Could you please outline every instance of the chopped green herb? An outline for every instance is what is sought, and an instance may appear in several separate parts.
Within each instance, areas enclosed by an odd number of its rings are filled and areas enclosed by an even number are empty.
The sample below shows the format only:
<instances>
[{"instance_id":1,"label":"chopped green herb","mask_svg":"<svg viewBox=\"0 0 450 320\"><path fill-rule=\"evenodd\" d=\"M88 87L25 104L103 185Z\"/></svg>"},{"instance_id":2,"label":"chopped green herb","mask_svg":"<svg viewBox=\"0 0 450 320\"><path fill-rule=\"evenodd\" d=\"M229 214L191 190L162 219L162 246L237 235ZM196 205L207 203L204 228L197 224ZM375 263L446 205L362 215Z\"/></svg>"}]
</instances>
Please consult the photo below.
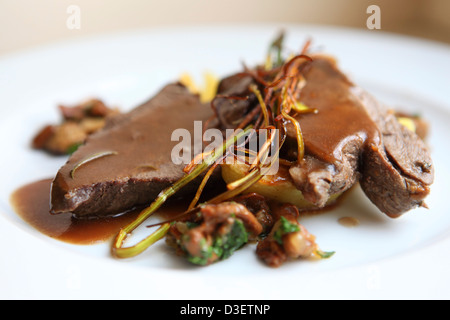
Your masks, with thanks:
<instances>
[{"instance_id":1,"label":"chopped green herb","mask_svg":"<svg viewBox=\"0 0 450 320\"><path fill-rule=\"evenodd\" d=\"M327 259L331 257L336 253L334 252L326 252L319 250L318 249L315 253L321 258L323 259Z\"/></svg>"},{"instance_id":2,"label":"chopped green herb","mask_svg":"<svg viewBox=\"0 0 450 320\"><path fill-rule=\"evenodd\" d=\"M192 263L195 264L200 265L204 265L208 264L209 260L212 256L213 251L211 246L208 246L205 239L202 239L201 242L202 249L199 256L194 256L190 254L187 255L187 260Z\"/></svg>"},{"instance_id":3,"label":"chopped green herb","mask_svg":"<svg viewBox=\"0 0 450 320\"><path fill-rule=\"evenodd\" d=\"M248 242L248 234L242 221L238 219L236 219L231 228L230 232L220 236L215 237L212 245L208 246L205 239L201 240L200 244L202 248L199 255L194 256L188 253L187 258L188 261L194 264L201 265L205 265L211 262L211 260L209 260L213 257L213 253L216 256L215 261L222 260L229 258L235 251L239 249Z\"/></svg>"},{"instance_id":4,"label":"chopped green herb","mask_svg":"<svg viewBox=\"0 0 450 320\"><path fill-rule=\"evenodd\" d=\"M188 221L187 220L186 225L188 229L192 229L198 226L199 224L194 222Z\"/></svg>"},{"instance_id":5,"label":"chopped green herb","mask_svg":"<svg viewBox=\"0 0 450 320\"><path fill-rule=\"evenodd\" d=\"M278 228L274 233L273 237L279 244L283 244L282 237L286 234L300 231L300 227L296 224L289 221L289 220L282 216L280 219L281 224Z\"/></svg>"},{"instance_id":6,"label":"chopped green herb","mask_svg":"<svg viewBox=\"0 0 450 320\"><path fill-rule=\"evenodd\" d=\"M241 220L236 219L232 227L230 232L226 234L221 237L216 238L213 245L213 250L218 256L220 260L226 259L232 255L235 251L239 249L248 242L248 234Z\"/></svg>"}]
</instances>

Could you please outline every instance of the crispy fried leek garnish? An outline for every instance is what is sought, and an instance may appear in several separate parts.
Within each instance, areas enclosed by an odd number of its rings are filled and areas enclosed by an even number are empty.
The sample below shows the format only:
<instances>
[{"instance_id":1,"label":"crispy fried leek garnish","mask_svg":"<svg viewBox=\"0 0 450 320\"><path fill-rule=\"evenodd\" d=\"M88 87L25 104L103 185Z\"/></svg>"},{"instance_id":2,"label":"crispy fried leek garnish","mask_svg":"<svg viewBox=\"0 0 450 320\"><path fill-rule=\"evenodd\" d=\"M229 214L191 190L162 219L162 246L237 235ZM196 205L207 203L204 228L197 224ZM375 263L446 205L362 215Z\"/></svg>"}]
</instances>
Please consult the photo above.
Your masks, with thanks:
<instances>
[{"instance_id":1,"label":"crispy fried leek garnish","mask_svg":"<svg viewBox=\"0 0 450 320\"><path fill-rule=\"evenodd\" d=\"M298 164L299 162L300 164L304 157L304 142L302 133L300 125L298 121L287 113L285 110L282 110L281 113L284 118L289 121L294 125L296 133L297 146L297 150Z\"/></svg>"},{"instance_id":2,"label":"crispy fried leek garnish","mask_svg":"<svg viewBox=\"0 0 450 320\"><path fill-rule=\"evenodd\" d=\"M256 183L266 175L271 169L274 164L279 158L279 153L280 149L276 150L271 159L269 163L266 162L269 157L270 149L266 148L262 148L257 154L258 161L254 164L243 177L238 180L232 182L226 185L228 190L221 194L206 202L206 203L211 204L217 204L232 198L244 192L249 188ZM264 144L271 144L277 135L271 134L269 140ZM273 126L270 130L274 131Z\"/></svg>"},{"instance_id":3,"label":"crispy fried leek garnish","mask_svg":"<svg viewBox=\"0 0 450 320\"><path fill-rule=\"evenodd\" d=\"M282 52L284 39L285 35L282 31L278 36L271 44L268 51L265 64L265 69L268 71L280 66L283 64Z\"/></svg>"},{"instance_id":4,"label":"crispy fried leek garnish","mask_svg":"<svg viewBox=\"0 0 450 320\"><path fill-rule=\"evenodd\" d=\"M268 127L269 125L269 116L267 107L263 99L261 94L256 85L251 85L250 87L250 91L254 93L256 96L259 102L259 103L263 116L264 119L263 126Z\"/></svg>"},{"instance_id":5,"label":"crispy fried leek garnish","mask_svg":"<svg viewBox=\"0 0 450 320\"><path fill-rule=\"evenodd\" d=\"M188 211L192 209L196 206L207 183L212 174L219 164L218 161L211 166L205 175L195 195L188 208Z\"/></svg>"}]
</instances>

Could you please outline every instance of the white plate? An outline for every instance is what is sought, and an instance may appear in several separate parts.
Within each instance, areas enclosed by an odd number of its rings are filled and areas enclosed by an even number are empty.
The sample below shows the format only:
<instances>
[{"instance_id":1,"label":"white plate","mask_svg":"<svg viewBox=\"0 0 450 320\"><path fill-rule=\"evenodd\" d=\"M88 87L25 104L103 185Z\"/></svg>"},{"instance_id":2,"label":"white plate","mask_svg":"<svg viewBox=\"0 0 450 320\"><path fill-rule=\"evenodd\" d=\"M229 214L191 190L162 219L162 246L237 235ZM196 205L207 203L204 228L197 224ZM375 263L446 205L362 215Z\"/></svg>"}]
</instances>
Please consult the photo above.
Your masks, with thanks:
<instances>
[{"instance_id":1,"label":"white plate","mask_svg":"<svg viewBox=\"0 0 450 320\"><path fill-rule=\"evenodd\" d=\"M254 247L248 246L227 260L208 267L192 267L172 254L161 241L136 259L116 261L109 256L109 243L92 246L69 245L49 238L35 231L15 215L9 204L9 196L18 186L43 178L52 177L66 159L52 158L29 149L30 138L44 124L57 120L56 104L61 103L75 103L89 96L99 97L126 110L139 104L184 72L189 72L199 80L206 69L222 76L240 69L242 60L250 65L263 60L270 41L282 26L260 26L194 27L179 29L151 30L94 37L50 46L3 58L0 62L0 89L2 100L0 112L0 134L2 154L0 161L0 253L0 298L127 299L281 299L449 298L450 236L450 217L446 200L450 193L446 181L450 181L448 141L450 134L450 107L449 100L450 48L445 45L396 36L377 31L364 31L308 26L283 26L287 31L289 48L299 50L308 36L314 38L313 46L337 57L341 67L355 82L388 104L413 112L420 112L431 124L431 135L429 139L436 168L436 181L427 202L429 210L417 209L396 220L385 218L357 189L341 207L331 212L303 220L306 227L316 236L322 249L337 251L333 259L317 262L295 261L275 270L264 266L255 258ZM352 230L336 223L340 216L356 216L362 224Z\"/></svg>"}]
</instances>

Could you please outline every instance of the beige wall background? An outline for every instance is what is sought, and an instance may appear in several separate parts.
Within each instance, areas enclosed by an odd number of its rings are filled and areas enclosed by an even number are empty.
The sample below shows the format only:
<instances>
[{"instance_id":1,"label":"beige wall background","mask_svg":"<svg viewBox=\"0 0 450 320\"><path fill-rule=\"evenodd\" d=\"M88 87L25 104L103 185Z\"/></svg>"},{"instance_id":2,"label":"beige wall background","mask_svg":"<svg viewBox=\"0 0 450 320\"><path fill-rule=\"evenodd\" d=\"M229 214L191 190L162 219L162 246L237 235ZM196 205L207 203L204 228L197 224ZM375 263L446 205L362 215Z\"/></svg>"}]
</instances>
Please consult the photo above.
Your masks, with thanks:
<instances>
[{"instance_id":1,"label":"beige wall background","mask_svg":"<svg viewBox=\"0 0 450 320\"><path fill-rule=\"evenodd\" d=\"M381 10L381 30L450 43L450 0L238 0L172 0L168 1L156 0L0 0L0 55L14 52L53 42L92 35L143 28L191 25L241 23L303 23L365 28L368 15L365 11L369 5L378 5ZM66 12L70 5L79 5L81 16L80 29L70 29L65 25L70 13Z\"/></svg>"}]
</instances>

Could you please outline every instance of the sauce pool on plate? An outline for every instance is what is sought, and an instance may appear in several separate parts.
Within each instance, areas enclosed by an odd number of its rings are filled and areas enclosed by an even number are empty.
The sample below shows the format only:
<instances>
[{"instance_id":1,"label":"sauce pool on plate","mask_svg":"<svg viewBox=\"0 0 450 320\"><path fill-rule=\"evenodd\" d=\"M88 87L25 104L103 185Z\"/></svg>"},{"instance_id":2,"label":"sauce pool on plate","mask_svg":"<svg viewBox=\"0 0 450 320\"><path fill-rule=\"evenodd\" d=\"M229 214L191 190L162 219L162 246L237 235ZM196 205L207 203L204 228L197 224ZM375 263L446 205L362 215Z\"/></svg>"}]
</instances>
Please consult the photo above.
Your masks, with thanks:
<instances>
[{"instance_id":1,"label":"sauce pool on plate","mask_svg":"<svg viewBox=\"0 0 450 320\"><path fill-rule=\"evenodd\" d=\"M343 226L350 228L356 227L359 226L359 220L355 218L351 217L342 217L338 219L338 223Z\"/></svg>"},{"instance_id":2,"label":"sauce pool on plate","mask_svg":"<svg viewBox=\"0 0 450 320\"><path fill-rule=\"evenodd\" d=\"M52 179L45 179L22 186L11 195L11 203L16 213L26 222L31 226L43 234L52 238L68 243L80 245L88 245L105 242L112 238L119 232L121 228L132 222L141 211L137 209L120 215L98 218L76 218L71 213L55 214L50 214L49 210L50 196L50 191ZM164 219L172 217L180 213L179 205L172 205L161 209L158 215Z\"/></svg>"}]
</instances>

